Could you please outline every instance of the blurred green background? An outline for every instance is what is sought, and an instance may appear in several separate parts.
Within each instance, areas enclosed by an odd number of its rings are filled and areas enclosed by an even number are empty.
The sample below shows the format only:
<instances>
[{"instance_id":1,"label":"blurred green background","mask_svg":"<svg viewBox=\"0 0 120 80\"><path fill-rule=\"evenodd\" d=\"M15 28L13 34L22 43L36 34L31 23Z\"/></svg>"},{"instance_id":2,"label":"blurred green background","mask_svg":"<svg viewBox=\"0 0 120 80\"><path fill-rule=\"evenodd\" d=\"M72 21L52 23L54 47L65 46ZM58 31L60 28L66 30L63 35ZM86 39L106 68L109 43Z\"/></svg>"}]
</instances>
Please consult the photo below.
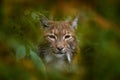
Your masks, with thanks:
<instances>
[{"instance_id":1,"label":"blurred green background","mask_svg":"<svg viewBox=\"0 0 120 80\"><path fill-rule=\"evenodd\" d=\"M3 0L5 1L0 1L0 19L1 17L0 24L0 80L120 80L120 25L120 0ZM76 31L77 36L81 52L77 53L81 55L77 58L82 58L81 64L79 65L79 69L76 73L78 74L70 73L72 74L60 74L56 72L46 72L44 64L41 60L36 54L37 50L37 45L43 41L41 32L40 27L39 18L39 14L43 14L49 18L49 19L58 20L68 20L72 18L78 11L80 14L80 19L79 17L78 27Z\"/></svg>"}]
</instances>

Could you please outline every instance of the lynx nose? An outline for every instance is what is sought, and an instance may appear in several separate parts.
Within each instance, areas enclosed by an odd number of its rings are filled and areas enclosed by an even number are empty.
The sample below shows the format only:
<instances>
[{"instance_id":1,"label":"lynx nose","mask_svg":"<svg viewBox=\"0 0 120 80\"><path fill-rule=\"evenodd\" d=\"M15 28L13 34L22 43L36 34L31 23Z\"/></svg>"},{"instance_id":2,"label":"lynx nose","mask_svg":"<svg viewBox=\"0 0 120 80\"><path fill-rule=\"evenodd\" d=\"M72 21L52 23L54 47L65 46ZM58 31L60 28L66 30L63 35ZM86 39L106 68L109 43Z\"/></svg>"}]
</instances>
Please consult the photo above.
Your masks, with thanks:
<instances>
[{"instance_id":1,"label":"lynx nose","mask_svg":"<svg viewBox=\"0 0 120 80\"><path fill-rule=\"evenodd\" d=\"M62 47L58 47L56 48L60 51L62 51L63 48Z\"/></svg>"}]
</instances>

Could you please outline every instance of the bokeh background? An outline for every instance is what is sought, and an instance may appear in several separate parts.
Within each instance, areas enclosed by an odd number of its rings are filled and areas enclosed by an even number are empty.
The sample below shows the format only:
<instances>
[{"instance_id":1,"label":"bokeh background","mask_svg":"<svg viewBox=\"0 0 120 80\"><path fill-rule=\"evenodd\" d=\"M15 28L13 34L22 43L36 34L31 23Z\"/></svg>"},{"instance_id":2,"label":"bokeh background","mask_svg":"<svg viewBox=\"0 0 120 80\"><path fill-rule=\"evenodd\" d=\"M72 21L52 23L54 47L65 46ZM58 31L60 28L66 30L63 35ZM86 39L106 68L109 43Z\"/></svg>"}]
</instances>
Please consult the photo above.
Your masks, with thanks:
<instances>
[{"instance_id":1,"label":"bokeh background","mask_svg":"<svg viewBox=\"0 0 120 80\"><path fill-rule=\"evenodd\" d=\"M0 58L0 80L120 80L120 0L5 0L1 0L0 3ZM43 41L43 40L40 28L39 18L39 14L43 14L44 15L50 19L55 20L69 20L73 18L78 12L80 15L78 25L76 32L76 33L78 40L79 46L81 50L78 54L81 54L77 57L83 59L79 62L83 63L79 65L79 70L77 70L77 74L72 73L68 74L60 74L56 72L46 72L44 64L41 60L36 54L37 50L37 45Z\"/></svg>"}]
</instances>

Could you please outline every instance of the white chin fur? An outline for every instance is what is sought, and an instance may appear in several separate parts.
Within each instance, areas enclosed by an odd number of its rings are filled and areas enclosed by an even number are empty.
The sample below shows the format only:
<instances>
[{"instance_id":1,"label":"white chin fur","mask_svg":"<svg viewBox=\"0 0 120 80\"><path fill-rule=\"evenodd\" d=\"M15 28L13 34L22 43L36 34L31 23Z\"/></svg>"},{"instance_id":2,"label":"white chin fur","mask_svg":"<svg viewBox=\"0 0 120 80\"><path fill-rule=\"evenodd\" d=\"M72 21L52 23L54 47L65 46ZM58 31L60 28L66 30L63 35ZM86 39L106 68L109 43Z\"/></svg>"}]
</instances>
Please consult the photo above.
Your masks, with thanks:
<instances>
[{"instance_id":1,"label":"white chin fur","mask_svg":"<svg viewBox=\"0 0 120 80\"><path fill-rule=\"evenodd\" d=\"M66 53L67 58L69 63L71 62L71 57L69 53Z\"/></svg>"}]
</instances>

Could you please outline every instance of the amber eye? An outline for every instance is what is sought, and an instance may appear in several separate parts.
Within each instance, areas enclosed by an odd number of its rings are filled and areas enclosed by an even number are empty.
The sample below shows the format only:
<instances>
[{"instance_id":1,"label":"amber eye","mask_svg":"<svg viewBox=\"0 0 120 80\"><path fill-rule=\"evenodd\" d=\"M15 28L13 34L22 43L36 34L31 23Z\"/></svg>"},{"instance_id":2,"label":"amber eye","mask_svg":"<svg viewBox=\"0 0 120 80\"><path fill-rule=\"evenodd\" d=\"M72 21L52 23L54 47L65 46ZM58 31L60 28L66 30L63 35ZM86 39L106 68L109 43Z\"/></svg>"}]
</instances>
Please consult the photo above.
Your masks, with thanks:
<instances>
[{"instance_id":1,"label":"amber eye","mask_svg":"<svg viewBox=\"0 0 120 80\"><path fill-rule=\"evenodd\" d=\"M70 38L71 36L70 35L66 35L65 38L66 39Z\"/></svg>"},{"instance_id":2,"label":"amber eye","mask_svg":"<svg viewBox=\"0 0 120 80\"><path fill-rule=\"evenodd\" d=\"M55 35L49 35L49 38L54 39L56 38Z\"/></svg>"}]
</instances>

